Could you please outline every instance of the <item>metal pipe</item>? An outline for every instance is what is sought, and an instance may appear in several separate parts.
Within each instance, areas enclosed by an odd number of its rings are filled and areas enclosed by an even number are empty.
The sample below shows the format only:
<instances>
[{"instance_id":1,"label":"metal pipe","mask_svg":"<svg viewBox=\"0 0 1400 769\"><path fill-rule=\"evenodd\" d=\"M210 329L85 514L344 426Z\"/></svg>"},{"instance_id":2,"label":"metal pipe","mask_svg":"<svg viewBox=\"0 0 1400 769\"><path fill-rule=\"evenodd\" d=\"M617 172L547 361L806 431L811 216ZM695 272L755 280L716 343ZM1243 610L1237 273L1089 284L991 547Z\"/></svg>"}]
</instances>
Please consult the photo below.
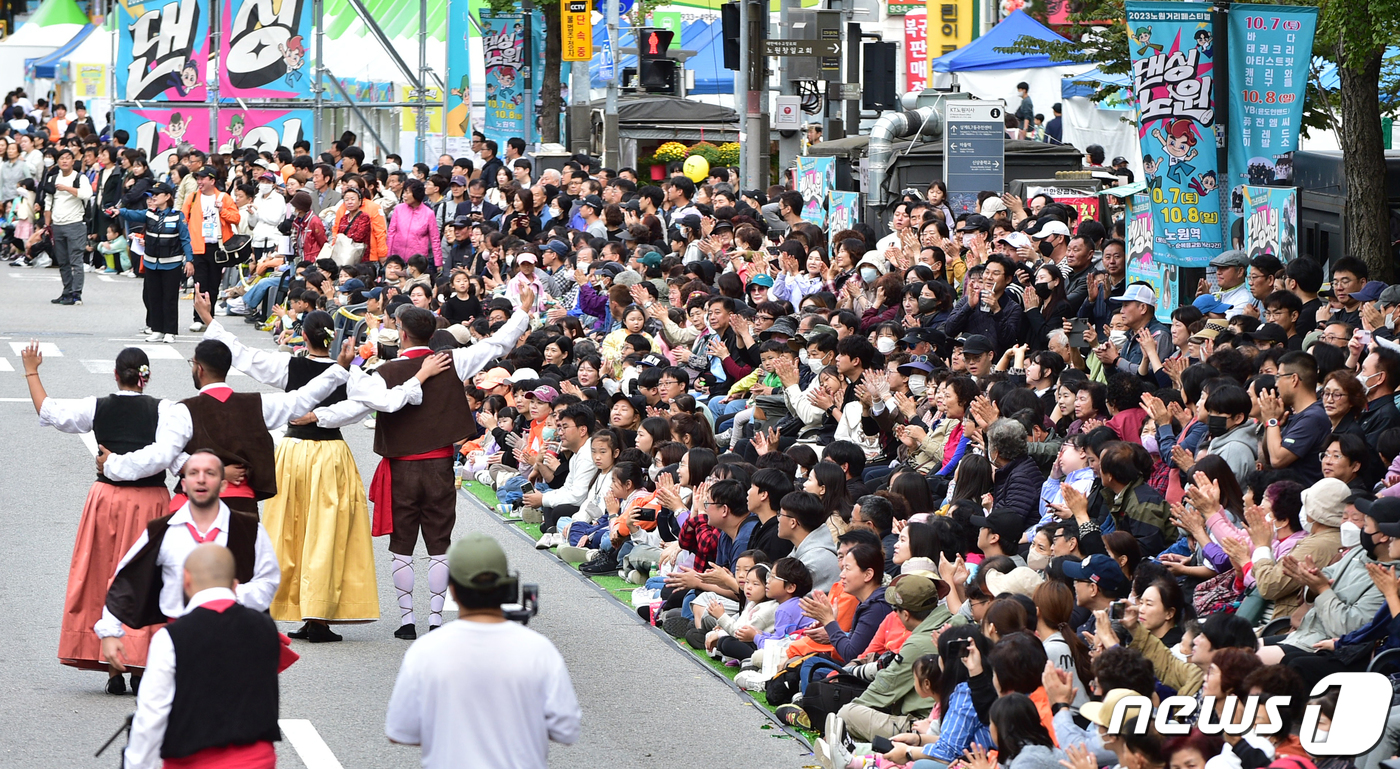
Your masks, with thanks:
<instances>
[{"instance_id":1,"label":"metal pipe","mask_svg":"<svg viewBox=\"0 0 1400 769\"><path fill-rule=\"evenodd\" d=\"M939 105L922 107L911 111L898 111L892 110L883 112L872 127L867 151L869 188L867 192L867 205L880 210L887 202L884 186L895 139L916 135L940 136L942 132L941 110Z\"/></svg>"},{"instance_id":2,"label":"metal pipe","mask_svg":"<svg viewBox=\"0 0 1400 769\"><path fill-rule=\"evenodd\" d=\"M427 30L428 0L419 0L419 81L415 96L417 104L415 126L416 131L415 150L416 162L425 162L427 152L426 135L428 127L426 79L423 74L427 71Z\"/></svg>"},{"instance_id":3,"label":"metal pipe","mask_svg":"<svg viewBox=\"0 0 1400 769\"><path fill-rule=\"evenodd\" d=\"M620 12L618 0L606 0L606 29L610 49L613 53L613 64L612 77L607 84L604 119L604 166L615 169L619 167L619 122L618 113L619 83L621 72L619 50L619 18ZM637 34L635 29L633 33L635 38Z\"/></svg>"},{"instance_id":4,"label":"metal pipe","mask_svg":"<svg viewBox=\"0 0 1400 769\"><path fill-rule=\"evenodd\" d=\"M399 54L385 34L361 0L346 0L360 17L372 36L377 40L391 59L413 88L420 89L424 86L420 79L407 64Z\"/></svg>"},{"instance_id":5,"label":"metal pipe","mask_svg":"<svg viewBox=\"0 0 1400 769\"><path fill-rule=\"evenodd\" d=\"M324 131L324 86L323 82L324 62L324 41L323 32L324 0L313 0L313 9L315 29L314 33L317 59L314 71L314 123L313 152L319 157L323 144L322 138Z\"/></svg>"},{"instance_id":6,"label":"metal pipe","mask_svg":"<svg viewBox=\"0 0 1400 769\"><path fill-rule=\"evenodd\" d=\"M366 130L381 150L386 154L392 151L380 137L369 120L359 106L347 92L336 78L332 77L330 81L335 88L345 100L348 106L352 111L362 122Z\"/></svg>"}]
</instances>

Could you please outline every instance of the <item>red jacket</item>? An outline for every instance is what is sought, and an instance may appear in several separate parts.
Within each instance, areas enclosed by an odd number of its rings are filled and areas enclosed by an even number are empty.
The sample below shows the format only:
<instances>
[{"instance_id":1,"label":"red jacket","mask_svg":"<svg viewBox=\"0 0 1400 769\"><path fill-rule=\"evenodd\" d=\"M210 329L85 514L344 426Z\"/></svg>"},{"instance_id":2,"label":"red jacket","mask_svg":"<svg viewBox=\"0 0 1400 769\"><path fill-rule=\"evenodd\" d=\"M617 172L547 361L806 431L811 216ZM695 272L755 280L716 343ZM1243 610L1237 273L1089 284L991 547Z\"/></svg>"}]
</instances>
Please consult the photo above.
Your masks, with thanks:
<instances>
[{"instance_id":1,"label":"red jacket","mask_svg":"<svg viewBox=\"0 0 1400 769\"><path fill-rule=\"evenodd\" d=\"M301 246L301 259L315 262L328 240L328 237L323 223L318 216L309 213L294 220L294 234Z\"/></svg>"}]
</instances>

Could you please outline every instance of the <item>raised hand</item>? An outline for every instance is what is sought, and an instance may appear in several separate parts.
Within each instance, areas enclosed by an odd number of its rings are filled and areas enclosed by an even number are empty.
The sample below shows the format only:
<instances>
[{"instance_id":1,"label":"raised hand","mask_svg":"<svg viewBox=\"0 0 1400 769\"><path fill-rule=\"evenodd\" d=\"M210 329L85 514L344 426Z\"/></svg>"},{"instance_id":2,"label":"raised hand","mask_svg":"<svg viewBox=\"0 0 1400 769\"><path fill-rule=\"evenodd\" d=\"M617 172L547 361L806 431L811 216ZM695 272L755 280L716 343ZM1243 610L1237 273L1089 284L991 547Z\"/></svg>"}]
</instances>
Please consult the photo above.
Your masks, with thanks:
<instances>
[{"instance_id":1,"label":"raised hand","mask_svg":"<svg viewBox=\"0 0 1400 769\"><path fill-rule=\"evenodd\" d=\"M347 338L343 343L337 357L337 363L344 368L349 369L355 357L356 350L353 338Z\"/></svg>"},{"instance_id":2,"label":"raised hand","mask_svg":"<svg viewBox=\"0 0 1400 769\"><path fill-rule=\"evenodd\" d=\"M194 290L194 309L197 315L203 323L207 324L212 321L212 304L209 292L202 292L200 284L196 283Z\"/></svg>"},{"instance_id":3,"label":"raised hand","mask_svg":"<svg viewBox=\"0 0 1400 769\"><path fill-rule=\"evenodd\" d=\"M43 362L43 357L37 340L31 340L21 353L23 365L26 374L36 373L39 367Z\"/></svg>"},{"instance_id":4,"label":"raised hand","mask_svg":"<svg viewBox=\"0 0 1400 769\"><path fill-rule=\"evenodd\" d=\"M416 376L419 379L420 383L424 382L429 378L445 371L452 367L452 356L446 353L436 353L425 357Z\"/></svg>"}]
</instances>

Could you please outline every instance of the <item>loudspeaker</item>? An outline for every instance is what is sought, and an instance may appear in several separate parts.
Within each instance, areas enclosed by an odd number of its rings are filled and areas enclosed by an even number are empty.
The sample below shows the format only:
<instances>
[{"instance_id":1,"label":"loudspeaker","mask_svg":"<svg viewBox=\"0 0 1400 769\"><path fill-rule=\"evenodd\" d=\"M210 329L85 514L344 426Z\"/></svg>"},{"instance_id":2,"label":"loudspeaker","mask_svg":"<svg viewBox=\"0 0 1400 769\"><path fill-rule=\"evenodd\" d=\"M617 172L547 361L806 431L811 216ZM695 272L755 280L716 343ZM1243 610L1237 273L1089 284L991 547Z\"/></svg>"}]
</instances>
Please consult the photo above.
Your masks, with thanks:
<instances>
[{"instance_id":1,"label":"loudspeaker","mask_svg":"<svg viewBox=\"0 0 1400 769\"><path fill-rule=\"evenodd\" d=\"M896 44L892 42L872 42L863 44L863 78L862 109L878 111L897 108L898 104L895 86L896 78Z\"/></svg>"},{"instance_id":2,"label":"loudspeaker","mask_svg":"<svg viewBox=\"0 0 1400 769\"><path fill-rule=\"evenodd\" d=\"M741 7L738 2L730 2L721 5L722 37L723 67L733 71L740 70Z\"/></svg>"}]
</instances>

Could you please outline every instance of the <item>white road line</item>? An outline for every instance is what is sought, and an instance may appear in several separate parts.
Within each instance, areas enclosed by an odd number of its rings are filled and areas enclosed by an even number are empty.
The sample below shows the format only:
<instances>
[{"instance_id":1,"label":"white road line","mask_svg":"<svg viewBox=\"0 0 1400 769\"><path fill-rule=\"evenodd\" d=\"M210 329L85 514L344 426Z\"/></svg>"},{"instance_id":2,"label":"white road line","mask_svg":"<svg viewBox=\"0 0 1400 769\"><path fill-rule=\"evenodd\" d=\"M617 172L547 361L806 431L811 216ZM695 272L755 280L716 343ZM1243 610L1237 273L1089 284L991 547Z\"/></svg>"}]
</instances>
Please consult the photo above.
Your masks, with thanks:
<instances>
[{"instance_id":1,"label":"white road line","mask_svg":"<svg viewBox=\"0 0 1400 769\"><path fill-rule=\"evenodd\" d=\"M61 282L61 276L54 276L30 274L26 275L13 273L7 273L11 278L22 281L33 282Z\"/></svg>"},{"instance_id":2,"label":"white road line","mask_svg":"<svg viewBox=\"0 0 1400 769\"><path fill-rule=\"evenodd\" d=\"M144 351L149 359L154 360L162 359L177 360L184 360L184 356L172 346L167 344L138 344L134 346Z\"/></svg>"},{"instance_id":3,"label":"white road line","mask_svg":"<svg viewBox=\"0 0 1400 769\"><path fill-rule=\"evenodd\" d=\"M63 357L63 353L55 343L40 342L38 346L39 353L46 358L54 358ZM12 342L8 343L14 354L17 356L21 355L25 348L28 347L29 342Z\"/></svg>"},{"instance_id":4,"label":"white road line","mask_svg":"<svg viewBox=\"0 0 1400 769\"><path fill-rule=\"evenodd\" d=\"M96 276L98 280L105 282L116 282L112 276L103 274L100 274Z\"/></svg>"},{"instance_id":5,"label":"white road line","mask_svg":"<svg viewBox=\"0 0 1400 769\"><path fill-rule=\"evenodd\" d=\"M305 719L279 719L279 725L284 735L296 751L303 764L309 769L343 769L342 764L338 761L311 722Z\"/></svg>"},{"instance_id":6,"label":"white road line","mask_svg":"<svg viewBox=\"0 0 1400 769\"><path fill-rule=\"evenodd\" d=\"M32 404L32 398L0 398L0 402L13 403L27 403Z\"/></svg>"},{"instance_id":7,"label":"white road line","mask_svg":"<svg viewBox=\"0 0 1400 769\"><path fill-rule=\"evenodd\" d=\"M0 358L0 372L12 372L15 370L12 364L7 360L9 359Z\"/></svg>"},{"instance_id":8,"label":"white road line","mask_svg":"<svg viewBox=\"0 0 1400 769\"><path fill-rule=\"evenodd\" d=\"M114 371L115 364L115 360L82 360L81 363L86 370L92 374L110 374Z\"/></svg>"}]
</instances>

